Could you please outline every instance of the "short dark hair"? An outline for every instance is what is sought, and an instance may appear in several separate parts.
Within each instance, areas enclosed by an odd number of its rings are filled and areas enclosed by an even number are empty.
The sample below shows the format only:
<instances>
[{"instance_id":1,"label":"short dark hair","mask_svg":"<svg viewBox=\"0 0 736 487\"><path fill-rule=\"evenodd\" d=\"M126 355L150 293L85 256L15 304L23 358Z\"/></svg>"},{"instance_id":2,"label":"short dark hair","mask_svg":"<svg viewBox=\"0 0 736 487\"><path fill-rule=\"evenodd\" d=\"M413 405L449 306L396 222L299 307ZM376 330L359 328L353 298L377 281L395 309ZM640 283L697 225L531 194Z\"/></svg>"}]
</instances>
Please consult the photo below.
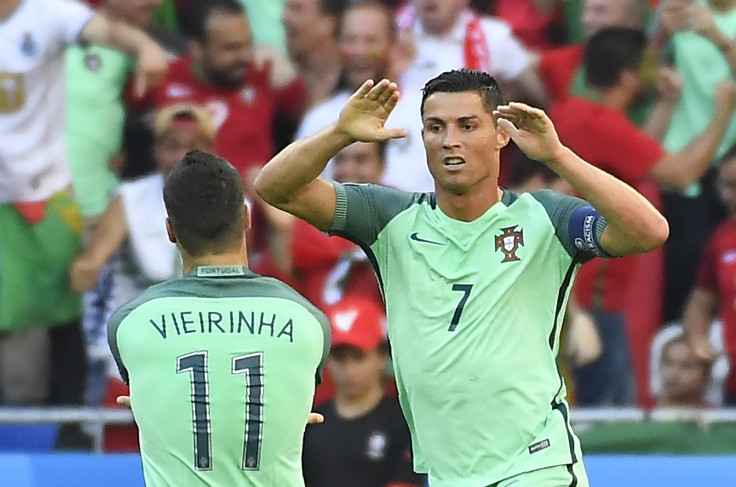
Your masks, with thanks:
<instances>
[{"instance_id":1,"label":"short dark hair","mask_svg":"<svg viewBox=\"0 0 736 487\"><path fill-rule=\"evenodd\" d=\"M504 99L497 81L489 74L481 71L465 69L460 69L444 72L428 81L423 88L423 92L420 111L422 118L424 115L424 108L426 100L433 94L438 92L445 93L475 92L479 94L484 103L485 108L488 113L492 113L497 106L504 104Z\"/></svg>"},{"instance_id":2,"label":"short dark hair","mask_svg":"<svg viewBox=\"0 0 736 487\"><path fill-rule=\"evenodd\" d=\"M536 176L540 176L545 183L549 184L559 178L557 174L545 164L530 158L514 144L509 144L506 150L511 152L511 156L510 161L511 165L508 177L508 185L513 188L523 185Z\"/></svg>"},{"instance_id":3,"label":"short dark hair","mask_svg":"<svg viewBox=\"0 0 736 487\"><path fill-rule=\"evenodd\" d=\"M165 205L169 220L183 249L193 257L199 257L236 248L241 243L245 229L244 190L242 179L237 170L226 160L205 152L196 150L188 153L171 171L165 180L163 192Z\"/></svg>"},{"instance_id":4,"label":"short dark hair","mask_svg":"<svg viewBox=\"0 0 736 487\"><path fill-rule=\"evenodd\" d=\"M196 4L186 11L183 20L183 30L187 37L203 43L206 41L206 31L207 23L212 15L216 13L235 14L245 14L245 11L241 3L236 0L204 0L196 2Z\"/></svg>"},{"instance_id":5,"label":"short dark hair","mask_svg":"<svg viewBox=\"0 0 736 487\"><path fill-rule=\"evenodd\" d=\"M637 71L640 67L647 44L646 34L640 29L620 27L604 28L593 35L586 43L584 57L584 64L587 84L592 88L606 89L615 86L622 72L629 70Z\"/></svg>"},{"instance_id":6,"label":"short dark hair","mask_svg":"<svg viewBox=\"0 0 736 487\"><path fill-rule=\"evenodd\" d=\"M330 15L335 17L340 18L346 9L348 5L348 0L318 0L318 5L320 12L324 15Z\"/></svg>"}]
</instances>

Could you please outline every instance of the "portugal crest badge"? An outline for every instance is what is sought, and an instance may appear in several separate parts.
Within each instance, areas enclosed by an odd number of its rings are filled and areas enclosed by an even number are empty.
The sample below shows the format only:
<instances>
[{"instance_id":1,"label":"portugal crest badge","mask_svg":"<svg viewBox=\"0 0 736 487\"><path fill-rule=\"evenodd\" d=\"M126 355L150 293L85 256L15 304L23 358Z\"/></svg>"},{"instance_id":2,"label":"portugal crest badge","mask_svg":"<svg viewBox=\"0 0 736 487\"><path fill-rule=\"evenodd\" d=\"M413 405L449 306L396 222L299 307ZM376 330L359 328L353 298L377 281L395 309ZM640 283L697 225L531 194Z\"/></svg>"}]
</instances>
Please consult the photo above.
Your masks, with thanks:
<instances>
[{"instance_id":1,"label":"portugal crest badge","mask_svg":"<svg viewBox=\"0 0 736 487\"><path fill-rule=\"evenodd\" d=\"M504 257L501 263L511 262L521 260L516 254L519 247L524 245L524 237L522 229L517 230L517 225L501 228L502 234L495 236L495 251L500 251L503 253Z\"/></svg>"}]
</instances>

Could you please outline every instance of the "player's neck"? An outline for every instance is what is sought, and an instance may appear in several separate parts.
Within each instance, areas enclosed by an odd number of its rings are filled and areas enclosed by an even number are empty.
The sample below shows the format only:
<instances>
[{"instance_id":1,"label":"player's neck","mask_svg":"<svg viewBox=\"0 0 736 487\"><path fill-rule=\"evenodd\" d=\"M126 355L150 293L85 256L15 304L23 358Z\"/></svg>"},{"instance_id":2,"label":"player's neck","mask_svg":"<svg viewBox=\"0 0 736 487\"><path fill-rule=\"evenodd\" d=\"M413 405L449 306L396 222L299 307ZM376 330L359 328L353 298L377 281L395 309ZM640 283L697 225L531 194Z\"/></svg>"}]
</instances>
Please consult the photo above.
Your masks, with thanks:
<instances>
[{"instance_id":1,"label":"player's neck","mask_svg":"<svg viewBox=\"0 0 736 487\"><path fill-rule=\"evenodd\" d=\"M22 1L23 0L0 0L0 21L3 21L11 16L17 9Z\"/></svg>"},{"instance_id":2,"label":"player's neck","mask_svg":"<svg viewBox=\"0 0 736 487\"><path fill-rule=\"evenodd\" d=\"M183 271L185 275L187 274L197 267L206 266L234 266L232 265L248 267L248 262L247 253L243 250L226 252L198 257L183 256Z\"/></svg>"},{"instance_id":3,"label":"player's neck","mask_svg":"<svg viewBox=\"0 0 736 487\"><path fill-rule=\"evenodd\" d=\"M502 199L503 192L496 184L492 187L486 188L479 188L474 191L470 191L462 195L452 194L448 192L438 190L436 193L438 205L444 214L453 219L466 222L471 222L482 216L489 208Z\"/></svg>"},{"instance_id":4,"label":"player's neck","mask_svg":"<svg viewBox=\"0 0 736 487\"><path fill-rule=\"evenodd\" d=\"M361 417L369 413L376 408L384 396L384 392L380 383L377 383L363 395L356 397L352 397L342 394L338 390L335 396L334 401L336 413L343 419L349 420Z\"/></svg>"}]
</instances>

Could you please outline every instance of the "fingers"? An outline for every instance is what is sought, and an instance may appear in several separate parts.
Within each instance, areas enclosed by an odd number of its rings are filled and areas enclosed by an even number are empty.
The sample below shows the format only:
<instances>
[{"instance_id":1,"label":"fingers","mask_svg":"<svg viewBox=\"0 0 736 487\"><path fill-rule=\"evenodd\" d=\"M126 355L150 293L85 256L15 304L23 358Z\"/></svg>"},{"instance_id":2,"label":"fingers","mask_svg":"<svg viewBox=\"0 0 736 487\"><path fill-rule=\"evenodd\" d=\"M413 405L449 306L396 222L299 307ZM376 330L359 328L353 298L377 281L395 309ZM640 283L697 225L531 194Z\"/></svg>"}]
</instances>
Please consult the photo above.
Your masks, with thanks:
<instances>
[{"instance_id":1,"label":"fingers","mask_svg":"<svg viewBox=\"0 0 736 487\"><path fill-rule=\"evenodd\" d=\"M307 424L319 424L324 422L324 417L323 415L319 413L311 412L309 415Z\"/></svg>"},{"instance_id":2,"label":"fingers","mask_svg":"<svg viewBox=\"0 0 736 487\"><path fill-rule=\"evenodd\" d=\"M386 110L390 113L393 111L397 104L400 97L400 94L397 86L397 89L391 93L391 95L388 99L384 104Z\"/></svg>"},{"instance_id":3,"label":"fingers","mask_svg":"<svg viewBox=\"0 0 736 487\"><path fill-rule=\"evenodd\" d=\"M379 134L380 138L379 140L383 140L403 138L408 135L408 130L400 128L395 129L385 129Z\"/></svg>"},{"instance_id":4,"label":"fingers","mask_svg":"<svg viewBox=\"0 0 736 487\"><path fill-rule=\"evenodd\" d=\"M365 97L370 92L374 85L374 81L371 79L367 79L361 86L352 96L351 98L361 99Z\"/></svg>"},{"instance_id":5,"label":"fingers","mask_svg":"<svg viewBox=\"0 0 736 487\"><path fill-rule=\"evenodd\" d=\"M498 125L513 139L517 136L519 132L515 125L510 121L505 118L498 118L497 121Z\"/></svg>"},{"instance_id":6,"label":"fingers","mask_svg":"<svg viewBox=\"0 0 736 487\"><path fill-rule=\"evenodd\" d=\"M131 407L130 396L118 396L116 399L117 404L122 407L124 407L130 409Z\"/></svg>"}]
</instances>

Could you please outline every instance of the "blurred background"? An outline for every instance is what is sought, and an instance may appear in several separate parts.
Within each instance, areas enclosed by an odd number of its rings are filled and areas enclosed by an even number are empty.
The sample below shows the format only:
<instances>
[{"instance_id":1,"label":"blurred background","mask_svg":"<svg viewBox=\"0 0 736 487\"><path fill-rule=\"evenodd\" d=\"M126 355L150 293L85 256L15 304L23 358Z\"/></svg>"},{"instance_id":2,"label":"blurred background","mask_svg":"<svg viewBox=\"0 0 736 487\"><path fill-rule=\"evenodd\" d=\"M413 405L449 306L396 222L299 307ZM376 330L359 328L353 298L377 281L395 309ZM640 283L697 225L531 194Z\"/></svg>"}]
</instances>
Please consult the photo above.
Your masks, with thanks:
<instances>
[{"instance_id":1,"label":"blurred background","mask_svg":"<svg viewBox=\"0 0 736 487\"><path fill-rule=\"evenodd\" d=\"M254 271L286 281L336 321L350 310L356 332L333 346L324 383L317 388L315 409L335 413L330 429L307 431L304 463L307 486L354 485L371 475L376 487L391 484L390 464L407 450L405 428L392 426L398 413L379 289L366 256L352 243L324 234L259 200L250 184L262 166L293 139L311 135L336 119L348 96L368 78L397 80L403 95L387 125L409 129L409 137L380 144L357 143L332 159L323 176L339 181L381 184L409 191L433 191L421 141L419 108L423 83L440 72L463 67L488 71L500 82L507 100L525 102L547 110L563 142L591 163L636 187L666 215L672 232L665 247L646 255L583 264L571 296L559 366L567 381L573 426L580 437L592 486L732 485L736 463L736 133L736 0L87 0L0 0L0 466L3 486L143 486L136 430L129 411L116 407L115 398L126 393L107 346L106 323L111 312L150 285L179 275L180 258L165 234L162 180L174 164L191 149L208 150L228 159L242 174L253 219L249 235L249 258ZM148 34L164 50L169 67L142 82L151 53L84 42L79 32L93 13ZM510 146L502 154L500 186L519 192L549 188L573 194L572 188L549 169ZM383 439L362 435L339 412L341 403L370 396L378 390L383 398L370 420ZM364 443L376 465L346 481L336 453Z\"/></svg>"}]
</instances>

